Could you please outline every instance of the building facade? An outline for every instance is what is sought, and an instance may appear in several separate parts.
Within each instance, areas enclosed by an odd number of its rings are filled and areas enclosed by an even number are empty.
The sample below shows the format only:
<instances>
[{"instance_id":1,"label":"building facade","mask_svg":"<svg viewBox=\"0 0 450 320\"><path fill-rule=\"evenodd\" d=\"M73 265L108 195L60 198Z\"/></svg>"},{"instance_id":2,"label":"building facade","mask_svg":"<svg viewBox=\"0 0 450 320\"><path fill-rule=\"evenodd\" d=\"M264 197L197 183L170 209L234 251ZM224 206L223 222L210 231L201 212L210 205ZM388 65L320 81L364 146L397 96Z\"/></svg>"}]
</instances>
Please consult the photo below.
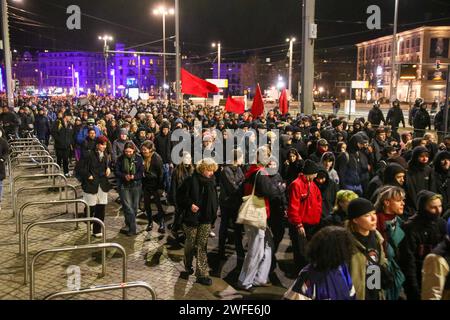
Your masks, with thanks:
<instances>
[{"instance_id":1,"label":"building facade","mask_svg":"<svg viewBox=\"0 0 450 320\"><path fill-rule=\"evenodd\" d=\"M445 98L447 71L446 65L450 62L449 50L450 32L450 26L441 26L437 27L422 27L398 33L396 62L397 74L400 69L400 64L412 64L417 66L417 76L415 80L394 80L394 86L397 85L397 98L402 101L413 101L418 97L424 98L426 102L441 101ZM357 44L357 80L369 81L369 90L357 93L357 98L371 100L386 97L390 97L392 50L392 36L386 36ZM436 60L442 64L440 70L436 66Z\"/></svg>"},{"instance_id":2,"label":"building facade","mask_svg":"<svg viewBox=\"0 0 450 320\"><path fill-rule=\"evenodd\" d=\"M225 62L221 63L220 70L220 79L228 79L228 94L239 96L237 95L243 95L245 90L248 90L244 83L244 77L243 73L245 72L245 63L235 62ZM212 76L213 80L218 78L218 63L213 64Z\"/></svg>"}]
</instances>

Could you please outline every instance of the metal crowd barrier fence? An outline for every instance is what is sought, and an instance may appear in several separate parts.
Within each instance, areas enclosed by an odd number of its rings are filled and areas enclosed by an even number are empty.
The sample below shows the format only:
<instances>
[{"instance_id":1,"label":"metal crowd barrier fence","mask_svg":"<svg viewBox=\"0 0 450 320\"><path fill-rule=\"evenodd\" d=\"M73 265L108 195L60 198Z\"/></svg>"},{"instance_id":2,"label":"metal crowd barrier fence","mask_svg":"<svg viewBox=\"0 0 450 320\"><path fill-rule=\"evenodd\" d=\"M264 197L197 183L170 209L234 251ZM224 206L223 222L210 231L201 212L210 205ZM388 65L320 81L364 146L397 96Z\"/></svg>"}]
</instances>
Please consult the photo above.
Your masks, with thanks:
<instances>
[{"instance_id":1,"label":"metal crowd barrier fence","mask_svg":"<svg viewBox=\"0 0 450 320\"><path fill-rule=\"evenodd\" d=\"M156 300L156 293L152 287L148 283L141 281L131 282L118 284L114 284L102 286L93 286L89 288L77 290L66 291L54 293L49 295L44 298L44 300L50 300L61 297L86 294L98 292L118 290L122 289L137 288L143 288L150 292L151 296L152 296L152 300Z\"/></svg>"},{"instance_id":2,"label":"metal crowd barrier fence","mask_svg":"<svg viewBox=\"0 0 450 320\"><path fill-rule=\"evenodd\" d=\"M18 191L14 193L13 199L14 199L12 206L13 212L16 217L17 217L16 212L17 214L17 205L18 199L20 194L26 191L39 190L46 190L49 188L58 188L59 190L59 200L75 200L78 199L78 194L75 187L71 185L67 184L67 180L66 184L57 186L51 185L40 186L32 187L24 187L17 190ZM68 189L70 189L74 194L74 199L69 199L68 194ZM62 196L63 188L65 188L65 199ZM75 210L75 215L78 216L78 207L76 207ZM70 212L69 211L68 208L68 204L66 204L66 213ZM18 231L18 225L16 222L16 234ZM78 228L78 223L77 226Z\"/></svg>"},{"instance_id":3,"label":"metal crowd barrier fence","mask_svg":"<svg viewBox=\"0 0 450 320\"><path fill-rule=\"evenodd\" d=\"M127 282L127 255L125 249L120 245L116 243L103 243L101 244L96 244L77 246L51 249L39 251L33 258L31 263L30 270L30 300L34 300L35 296L35 264L38 258L46 254L53 253L65 252L69 252L100 249L115 248L122 252L122 282L125 283ZM126 289L122 288L123 292L122 295L124 300L126 300Z\"/></svg>"},{"instance_id":4,"label":"metal crowd barrier fence","mask_svg":"<svg viewBox=\"0 0 450 320\"><path fill-rule=\"evenodd\" d=\"M87 214L87 218L91 218L89 207L87 203L83 200L76 199L78 200L65 200L51 201L31 202L25 203L20 209L17 216L18 217L19 235L19 254L23 254L23 231L24 233L23 226L24 222L23 221L23 215L26 208L33 206L52 204L56 205L61 204L76 204L74 205L82 204L85 206ZM91 240L91 232L90 223L88 220L87 225L88 244ZM74 215L74 219L77 219L78 217Z\"/></svg>"},{"instance_id":5,"label":"metal crowd barrier fence","mask_svg":"<svg viewBox=\"0 0 450 320\"><path fill-rule=\"evenodd\" d=\"M106 243L106 230L104 222L97 218L81 218L79 219L62 219L46 221L41 221L33 223L27 226L25 230L24 239L24 284L28 284L27 283L29 276L29 272L28 268L29 262L29 234L33 228L39 226L48 225L67 224L72 223L87 222L98 223L100 226L103 234L102 239L102 243ZM104 277L106 274L106 249L102 249L102 272L101 276ZM90 237L88 234L88 244L90 244Z\"/></svg>"},{"instance_id":6,"label":"metal crowd barrier fence","mask_svg":"<svg viewBox=\"0 0 450 320\"><path fill-rule=\"evenodd\" d=\"M53 178L53 183L52 187L57 185L56 184L56 179L59 178L63 180L64 180L64 185L67 185L67 177L60 173L56 174L46 174L24 175L20 175L16 177L12 178L10 174L11 180L10 188L11 194L11 204L13 207L13 217L16 216L16 211L14 207L14 203L15 199L14 200L15 187L18 181L23 180L34 180L44 178ZM67 193L66 196L67 198Z\"/></svg>"}]
</instances>

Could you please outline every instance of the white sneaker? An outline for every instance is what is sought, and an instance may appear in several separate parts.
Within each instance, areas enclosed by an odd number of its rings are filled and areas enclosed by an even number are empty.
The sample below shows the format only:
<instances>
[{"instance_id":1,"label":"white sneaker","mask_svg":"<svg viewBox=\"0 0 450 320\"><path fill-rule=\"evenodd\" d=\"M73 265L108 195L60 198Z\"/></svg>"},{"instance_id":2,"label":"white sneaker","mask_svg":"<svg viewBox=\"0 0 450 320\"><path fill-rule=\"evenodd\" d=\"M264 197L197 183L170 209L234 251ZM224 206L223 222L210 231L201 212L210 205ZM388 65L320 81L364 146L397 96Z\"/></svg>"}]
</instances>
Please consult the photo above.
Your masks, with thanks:
<instances>
[{"instance_id":1,"label":"white sneaker","mask_svg":"<svg viewBox=\"0 0 450 320\"><path fill-rule=\"evenodd\" d=\"M99 233L92 235L96 238L102 238L103 237L103 233Z\"/></svg>"}]
</instances>

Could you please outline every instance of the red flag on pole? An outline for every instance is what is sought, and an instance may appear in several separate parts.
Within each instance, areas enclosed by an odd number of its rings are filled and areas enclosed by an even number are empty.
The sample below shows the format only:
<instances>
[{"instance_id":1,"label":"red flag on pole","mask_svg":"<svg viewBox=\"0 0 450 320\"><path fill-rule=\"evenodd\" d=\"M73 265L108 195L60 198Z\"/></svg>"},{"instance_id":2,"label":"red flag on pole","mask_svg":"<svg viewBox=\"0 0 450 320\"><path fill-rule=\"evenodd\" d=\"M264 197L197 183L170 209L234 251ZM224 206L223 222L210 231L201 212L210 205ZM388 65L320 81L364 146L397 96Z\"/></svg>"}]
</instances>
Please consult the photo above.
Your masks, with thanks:
<instances>
[{"instance_id":1,"label":"red flag on pole","mask_svg":"<svg viewBox=\"0 0 450 320\"><path fill-rule=\"evenodd\" d=\"M225 108L227 112L232 112L237 114L241 114L244 113L245 109L245 105L244 101L234 99L230 96L229 96L226 103L226 107Z\"/></svg>"},{"instance_id":2,"label":"red flag on pole","mask_svg":"<svg viewBox=\"0 0 450 320\"><path fill-rule=\"evenodd\" d=\"M284 89L283 90L280 97L279 101L279 105L280 111L282 114L283 115L287 114L289 109L288 104L287 91L288 90Z\"/></svg>"},{"instance_id":3,"label":"red flag on pole","mask_svg":"<svg viewBox=\"0 0 450 320\"><path fill-rule=\"evenodd\" d=\"M188 72L182 68L181 71L182 93L207 98L209 93L218 93L219 91L217 86L209 82L195 76Z\"/></svg>"},{"instance_id":4,"label":"red flag on pole","mask_svg":"<svg viewBox=\"0 0 450 320\"><path fill-rule=\"evenodd\" d=\"M263 98L259 84L258 84L256 89L256 93L254 99L251 112L254 117L257 117L263 114L264 112L264 105Z\"/></svg>"}]
</instances>

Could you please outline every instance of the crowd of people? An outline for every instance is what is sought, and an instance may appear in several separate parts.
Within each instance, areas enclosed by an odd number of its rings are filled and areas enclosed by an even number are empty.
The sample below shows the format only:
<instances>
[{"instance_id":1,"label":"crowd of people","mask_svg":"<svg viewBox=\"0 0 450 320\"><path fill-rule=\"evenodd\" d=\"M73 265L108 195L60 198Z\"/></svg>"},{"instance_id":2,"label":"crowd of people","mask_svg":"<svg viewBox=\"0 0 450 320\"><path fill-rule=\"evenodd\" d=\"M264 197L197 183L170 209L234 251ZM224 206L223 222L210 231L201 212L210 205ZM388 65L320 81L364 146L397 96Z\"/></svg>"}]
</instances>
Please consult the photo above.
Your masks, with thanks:
<instances>
[{"instance_id":1,"label":"crowd of people","mask_svg":"<svg viewBox=\"0 0 450 320\"><path fill-rule=\"evenodd\" d=\"M31 129L46 147L52 139L57 160L66 176L75 176L82 184L83 196L94 216L104 221L109 192L114 189L119 194L124 216L123 234L132 238L139 233L136 222L142 200L148 223L145 231L151 232L156 221L159 233L164 234L169 226L173 238L184 243L186 272L203 285L211 285L208 261L208 239L213 236L216 220L220 217L218 256L225 259L227 238L232 237L238 260L242 264L237 286L241 290L253 291L257 287L270 285L270 275L277 266L276 254L287 230L292 244L295 282L284 295L286 299L318 300L323 299L391 300L450 299L450 225L448 221L450 214L450 136L443 135L443 109L435 118L435 132L426 132L432 125L424 100L417 100L409 118L415 132L399 131L400 124L406 126L400 102L394 101L385 118L377 102L369 112L368 119L359 118L349 122L335 114L321 115L282 114L275 108L256 118L249 111L242 114L227 113L222 107L198 106L186 103L183 107L118 98L92 96L85 99L21 97L16 102L19 109L17 113L4 106L0 115L4 137L22 135ZM237 223L243 197L255 196L265 202L266 228ZM179 141L172 141L172 133L179 128L202 142L200 162L193 162L198 149L181 152L181 163L175 163L171 154ZM217 162L213 154L228 144L232 145L231 161ZM227 129L242 129L246 142L244 150L233 138L227 139ZM8 152L3 137L0 144L0 179L5 177L2 170ZM174 222L167 226L164 208L167 203L175 207ZM257 143L261 135L268 139L263 146ZM217 130L223 134L224 143L218 143ZM101 230L94 227L93 236L102 237ZM256 155L256 163L247 162L252 155ZM75 162L75 170L69 171L70 162ZM158 211L152 212L152 203ZM275 145L279 155L273 153Z\"/></svg>"}]
</instances>

